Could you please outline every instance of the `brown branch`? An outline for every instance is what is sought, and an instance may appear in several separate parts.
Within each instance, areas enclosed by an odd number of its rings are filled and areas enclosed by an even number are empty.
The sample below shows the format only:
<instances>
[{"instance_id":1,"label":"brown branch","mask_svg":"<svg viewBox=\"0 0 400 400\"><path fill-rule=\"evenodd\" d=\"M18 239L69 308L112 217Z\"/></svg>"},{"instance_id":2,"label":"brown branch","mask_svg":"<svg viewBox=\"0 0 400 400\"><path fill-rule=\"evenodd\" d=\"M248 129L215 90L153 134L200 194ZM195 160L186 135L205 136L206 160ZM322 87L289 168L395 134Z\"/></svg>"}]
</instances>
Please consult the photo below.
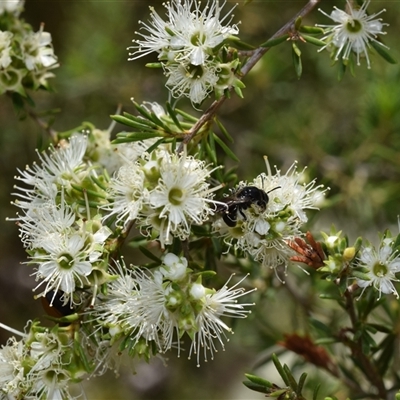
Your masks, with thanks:
<instances>
[{"instance_id":1,"label":"brown branch","mask_svg":"<svg viewBox=\"0 0 400 400\"><path fill-rule=\"evenodd\" d=\"M219 100L214 101L192 128L188 131L178 149L178 153L182 153L184 145L188 144L204 125L213 118L219 108L226 100L226 96L222 96ZM278 37L292 30L292 29L297 18L302 17L310 13L321 0L309 0L307 4L288 22L275 33L270 39L270 40ZM261 47L253 51L253 54L242 68L240 74L240 79L242 80L270 48L266 47Z\"/></svg>"},{"instance_id":2,"label":"brown branch","mask_svg":"<svg viewBox=\"0 0 400 400\"><path fill-rule=\"evenodd\" d=\"M373 386L375 386L379 394L379 398L386 399L387 397L387 393L384 382L377 369L376 366L371 358L365 355L363 351L362 344L362 340L360 337L357 341L345 340L341 339L342 343L347 343L348 347L350 347L352 353L355 358L359 360L362 366L362 369L365 375ZM345 291L344 296L345 294L346 307L345 307L349 315L354 334L358 328L358 319L356 311L354 305L354 296L351 287Z\"/></svg>"}]
</instances>

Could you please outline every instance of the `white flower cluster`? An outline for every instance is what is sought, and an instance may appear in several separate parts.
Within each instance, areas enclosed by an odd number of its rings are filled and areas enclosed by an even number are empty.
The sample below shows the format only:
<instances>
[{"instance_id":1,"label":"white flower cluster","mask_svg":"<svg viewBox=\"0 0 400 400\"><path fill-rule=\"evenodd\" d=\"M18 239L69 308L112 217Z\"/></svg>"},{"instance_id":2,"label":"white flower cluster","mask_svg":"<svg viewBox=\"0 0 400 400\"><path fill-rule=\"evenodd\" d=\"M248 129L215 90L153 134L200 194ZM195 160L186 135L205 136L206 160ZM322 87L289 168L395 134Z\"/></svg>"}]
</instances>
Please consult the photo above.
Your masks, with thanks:
<instances>
[{"instance_id":1,"label":"white flower cluster","mask_svg":"<svg viewBox=\"0 0 400 400\"><path fill-rule=\"evenodd\" d=\"M58 147L39 154L39 162L18 173L15 205L20 209L15 220L19 226L21 239L29 255L27 264L38 266L34 274L39 282L36 288L41 290L38 295L67 319L78 313L91 335L91 341L99 369L95 373L102 373L113 358L114 343L130 343L129 356L145 354L149 357L157 353L164 353L177 345L180 353L180 338L186 333L192 341L188 356L195 354L199 363L200 353L204 352L204 358L216 351L215 338L224 346L223 339L230 328L220 319L225 316L244 318L248 312L244 308L251 304L236 304L245 291L237 286L241 281L229 289L226 283L219 291L208 289L202 285L201 276L190 269L186 258L170 253L165 254L157 269L127 268L123 260L109 262L111 253L114 257L115 242L135 224L151 240L158 240L162 247L168 246L174 239L185 240L189 238L192 224L203 224L216 210L213 192L218 188L212 188L207 181L212 171L204 162L186 154L186 150L180 155L173 152L170 145L161 145L150 153L144 150L155 143L153 139L143 142L115 145L110 144L109 131L101 131L88 126L86 134L76 133L67 140L61 140ZM25 393L41 393L68 398L63 385L70 379L69 372L49 361L55 372L53 376L38 370L38 375L23 376L25 380L37 382ZM44 386L52 384L57 393ZM91 304L91 312L83 311ZM88 350L85 343L81 351ZM56 350L53 355L58 359Z\"/></svg>"},{"instance_id":2,"label":"white flower cluster","mask_svg":"<svg viewBox=\"0 0 400 400\"><path fill-rule=\"evenodd\" d=\"M237 299L249 292L237 287L243 279L228 289L227 283L218 291L204 287L199 276L191 273L186 258L167 252L159 269L151 271L134 267L128 270L124 263L116 263L115 271L119 278L108 283L107 296L100 296L101 301L89 312L89 321L101 328L106 328L111 336L111 344L128 337L133 351L140 349L146 353L155 345L157 352L164 353L175 346L180 356L180 339L186 333L192 341L189 352L189 359L193 353L199 366L201 352L206 362L208 351L212 357L217 350L214 342L215 338L224 349L223 340L231 329L222 321L221 317L245 318L249 312L243 308L253 304L237 304Z\"/></svg>"},{"instance_id":3,"label":"white flower cluster","mask_svg":"<svg viewBox=\"0 0 400 400\"><path fill-rule=\"evenodd\" d=\"M236 78L233 71L237 70L239 64L237 58L233 61L221 60L221 50L226 48L225 43L231 36L239 34L236 24L231 26L225 21L233 9L224 17L220 18L221 10L226 2L221 7L218 1L208 1L203 10L200 9L201 3L196 0L183 1L173 0L164 4L167 10L167 21L163 20L151 6L151 20L147 23L141 22L145 33L137 32L143 39L132 40L136 44L128 48L134 50L130 55L130 61L154 52L158 53L158 59L161 63L168 78L166 85L174 97L186 96L195 104L199 104L213 91L220 95L231 86L241 88L245 86Z\"/></svg>"},{"instance_id":4,"label":"white flower cluster","mask_svg":"<svg viewBox=\"0 0 400 400\"><path fill-rule=\"evenodd\" d=\"M32 27L26 23L22 24L18 17L19 13L22 9L23 5L23 1L15 1L7 0L0 3L0 14L1 18L0 29L0 94L7 92L16 92L25 96L25 88L36 90L41 87L46 87L48 83L47 80L55 75L50 71L59 66L51 42L51 37L50 33L44 31L43 24L37 32L33 32Z\"/></svg>"},{"instance_id":5,"label":"white flower cluster","mask_svg":"<svg viewBox=\"0 0 400 400\"><path fill-rule=\"evenodd\" d=\"M50 331L32 324L28 335L24 336L22 340L18 341L13 337L0 350L0 399L74 399L69 390L71 380L76 379L86 372L82 367L80 360L74 359L72 342L65 334L61 335L56 331Z\"/></svg>"},{"instance_id":6,"label":"white flower cluster","mask_svg":"<svg viewBox=\"0 0 400 400\"><path fill-rule=\"evenodd\" d=\"M64 302L78 303L82 300L73 298L76 287L83 288L91 285L91 274L97 270L106 271L108 259L105 245L114 228L118 232L134 223L148 238L160 240L162 248L171 243L174 237L184 240L190 236L192 224L202 225L216 210L213 192L220 187L211 187L207 181L212 171L205 163L183 152L180 156L172 152L170 145L160 146L151 153L144 152L154 141L141 142L118 145L111 145L108 131L92 129L90 135L74 134L69 141L62 141L59 147L39 155L40 162L23 170L16 179L23 183L17 186L15 205L22 210L16 218L21 234L21 239L31 257L27 264L39 265L35 275L40 282L37 287L44 288L39 295L45 296L49 293L64 292Z\"/></svg>"},{"instance_id":7,"label":"white flower cluster","mask_svg":"<svg viewBox=\"0 0 400 400\"><path fill-rule=\"evenodd\" d=\"M24 183L25 187L16 186L18 199L13 203L23 211L16 218L21 234L21 239L30 255L29 264L39 265L35 275L40 282L37 288L44 286L41 297L54 292L53 298L59 290L64 293L62 301L73 303L81 301L73 298L75 288L90 285L89 276L94 269L102 267L108 261L104 251L105 241L111 233L110 229L102 225L100 216L88 207L89 199L85 197L84 187L88 192L102 194L91 180L94 172L84 158L88 141L87 136L78 134L73 136L58 149L51 148L49 153L39 154L41 163L26 168L16 179ZM84 202L80 206L78 199Z\"/></svg>"},{"instance_id":8,"label":"white flower cluster","mask_svg":"<svg viewBox=\"0 0 400 400\"><path fill-rule=\"evenodd\" d=\"M170 146L160 146L150 154L145 152L140 159L135 161L126 160L109 183L109 195L110 203L101 208L108 212L106 219L116 215L116 222L120 225L126 225L134 220L143 233L154 239L159 237L162 247L171 243L174 236L184 240L189 237L191 224L201 224L208 219L215 211L215 202L212 198L214 192L218 187L211 188L207 180L212 172L205 163L192 156L188 156L185 152L179 155L171 152Z\"/></svg>"},{"instance_id":9,"label":"white flower cluster","mask_svg":"<svg viewBox=\"0 0 400 400\"><path fill-rule=\"evenodd\" d=\"M334 21L338 25L316 25L326 29L326 36L321 39L328 43L319 50L321 51L326 48L330 49L334 46L335 61L339 59L348 60L352 52L356 55L357 65L360 65L360 58L365 57L369 68L371 67L369 58L370 42L374 42L380 46L386 47L377 39L379 35L386 34L382 30L384 26L389 24L382 23L380 18L375 18L380 14L386 10L382 10L375 14L369 15L366 10L371 0L366 0L359 9L348 0L347 1L347 12L334 7L330 15L321 10L322 13Z\"/></svg>"},{"instance_id":10,"label":"white flower cluster","mask_svg":"<svg viewBox=\"0 0 400 400\"><path fill-rule=\"evenodd\" d=\"M297 172L297 166L295 162L283 176L279 169L273 175L266 157L268 174L262 173L251 182L241 182L231 197L235 198L235 193L246 187L250 186L261 190L269 197L265 209L258 206L256 201L252 201L245 207L241 207L241 199L239 199L235 226L229 227L222 218L214 223L214 231L222 236L227 244L252 256L256 261L260 261L263 266L275 269L279 265L287 266L290 256L294 254L288 245L294 238L302 235L300 229L307 221L306 209L316 209L323 198L324 192L321 185L316 186L316 180L311 181L307 184L302 183L304 176L304 172Z\"/></svg>"}]
</instances>

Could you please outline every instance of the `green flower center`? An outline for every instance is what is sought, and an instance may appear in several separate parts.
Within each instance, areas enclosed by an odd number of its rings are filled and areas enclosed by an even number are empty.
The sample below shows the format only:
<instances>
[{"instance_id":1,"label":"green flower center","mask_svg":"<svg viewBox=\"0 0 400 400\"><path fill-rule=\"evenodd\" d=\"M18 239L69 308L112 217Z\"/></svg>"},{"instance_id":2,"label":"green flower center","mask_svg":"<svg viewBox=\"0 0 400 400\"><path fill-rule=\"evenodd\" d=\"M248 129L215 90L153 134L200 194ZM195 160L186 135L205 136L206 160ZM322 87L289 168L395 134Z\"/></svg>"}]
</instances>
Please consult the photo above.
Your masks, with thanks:
<instances>
[{"instance_id":1,"label":"green flower center","mask_svg":"<svg viewBox=\"0 0 400 400\"><path fill-rule=\"evenodd\" d=\"M61 269L63 269L68 270L72 268L74 263L74 259L70 254L66 253L65 253L61 255L60 256L58 259L58 263Z\"/></svg>"},{"instance_id":2,"label":"green flower center","mask_svg":"<svg viewBox=\"0 0 400 400\"><path fill-rule=\"evenodd\" d=\"M203 34L205 33L197 32L193 35L192 36L190 42L195 46L199 46L204 44L206 40L206 35Z\"/></svg>"},{"instance_id":3,"label":"green flower center","mask_svg":"<svg viewBox=\"0 0 400 400\"><path fill-rule=\"evenodd\" d=\"M384 276L388 273L388 269L387 265L380 262L376 262L378 263L375 263L372 269L372 271L375 276L380 277Z\"/></svg>"},{"instance_id":4,"label":"green flower center","mask_svg":"<svg viewBox=\"0 0 400 400\"><path fill-rule=\"evenodd\" d=\"M17 72L8 70L8 71L1 74L0 76L0 80L3 85L7 87L12 87L16 85L20 81L20 77L18 73Z\"/></svg>"},{"instance_id":5,"label":"green flower center","mask_svg":"<svg viewBox=\"0 0 400 400\"><path fill-rule=\"evenodd\" d=\"M178 206L181 204L182 204L184 197L184 193L182 189L178 188L173 188L169 191L168 198L169 202L173 205Z\"/></svg>"},{"instance_id":6,"label":"green flower center","mask_svg":"<svg viewBox=\"0 0 400 400\"><path fill-rule=\"evenodd\" d=\"M351 33L357 33L363 30L363 26L359 20L355 19L356 20L351 20L347 22L346 27L347 30Z\"/></svg>"},{"instance_id":7,"label":"green flower center","mask_svg":"<svg viewBox=\"0 0 400 400\"><path fill-rule=\"evenodd\" d=\"M204 71L201 65L195 65L191 64L186 68L187 74L187 76L192 79L199 79L203 76L204 72Z\"/></svg>"}]
</instances>

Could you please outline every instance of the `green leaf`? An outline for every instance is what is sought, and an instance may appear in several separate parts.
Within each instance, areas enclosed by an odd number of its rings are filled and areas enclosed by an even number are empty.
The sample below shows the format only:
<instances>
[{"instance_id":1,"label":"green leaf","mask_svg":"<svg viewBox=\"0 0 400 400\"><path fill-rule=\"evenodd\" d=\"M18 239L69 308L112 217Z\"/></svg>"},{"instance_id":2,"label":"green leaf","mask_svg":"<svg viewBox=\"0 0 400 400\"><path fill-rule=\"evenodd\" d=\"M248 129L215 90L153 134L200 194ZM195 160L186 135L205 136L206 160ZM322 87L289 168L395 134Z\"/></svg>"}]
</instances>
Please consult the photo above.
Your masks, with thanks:
<instances>
[{"instance_id":1,"label":"green leaf","mask_svg":"<svg viewBox=\"0 0 400 400\"><path fill-rule=\"evenodd\" d=\"M107 186L106 186L104 181L101 181L97 176L96 178L95 174L92 174L91 179L98 187L104 191L108 190L107 189ZM99 194L96 195L99 197L103 197ZM104 196L105 199L107 197L105 196Z\"/></svg>"},{"instance_id":2,"label":"green leaf","mask_svg":"<svg viewBox=\"0 0 400 400\"><path fill-rule=\"evenodd\" d=\"M145 67L152 68L158 68L156 69L162 68L162 63L156 62L152 62L154 63L147 63L146 62Z\"/></svg>"},{"instance_id":3,"label":"green leaf","mask_svg":"<svg viewBox=\"0 0 400 400\"><path fill-rule=\"evenodd\" d=\"M339 340L333 337L327 337L323 338L320 338L315 340L314 343L317 345L324 345L331 344L339 342Z\"/></svg>"},{"instance_id":4,"label":"green leaf","mask_svg":"<svg viewBox=\"0 0 400 400\"><path fill-rule=\"evenodd\" d=\"M293 40L292 44L292 48L294 52L298 57L299 59L301 56L301 51L295 42Z\"/></svg>"},{"instance_id":5,"label":"green leaf","mask_svg":"<svg viewBox=\"0 0 400 400\"><path fill-rule=\"evenodd\" d=\"M288 33L284 35L277 38L270 39L259 46L262 47L272 47L280 44L286 41L289 37Z\"/></svg>"},{"instance_id":6,"label":"green leaf","mask_svg":"<svg viewBox=\"0 0 400 400\"><path fill-rule=\"evenodd\" d=\"M307 42L321 47L326 45L327 44L323 41L308 35L302 35L303 39L307 40L305 41Z\"/></svg>"},{"instance_id":7,"label":"green leaf","mask_svg":"<svg viewBox=\"0 0 400 400\"><path fill-rule=\"evenodd\" d=\"M355 370L353 366L350 367L353 369L349 369L344 366L343 363L339 363L338 365L340 369L345 376L352 381L357 382L357 378L358 379L354 374Z\"/></svg>"},{"instance_id":8,"label":"green leaf","mask_svg":"<svg viewBox=\"0 0 400 400\"><path fill-rule=\"evenodd\" d=\"M371 46L372 46L379 55L388 62L392 64L397 64L397 62L391 55L388 51L390 49L387 49L384 45L379 42L374 41L370 41Z\"/></svg>"},{"instance_id":9,"label":"green leaf","mask_svg":"<svg viewBox=\"0 0 400 400\"><path fill-rule=\"evenodd\" d=\"M214 133L212 132L210 136L213 136L214 139L222 149L228 157L237 162L239 162L240 161L230 148Z\"/></svg>"},{"instance_id":10,"label":"green leaf","mask_svg":"<svg viewBox=\"0 0 400 400\"><path fill-rule=\"evenodd\" d=\"M160 264L162 264L162 262L160 258L156 256L152 253L146 248L143 246L139 245L138 247L141 252L147 257L152 260Z\"/></svg>"},{"instance_id":11,"label":"green leaf","mask_svg":"<svg viewBox=\"0 0 400 400\"><path fill-rule=\"evenodd\" d=\"M396 248L400 247L400 234L395 237L397 238L395 238L392 246L393 250L398 249Z\"/></svg>"},{"instance_id":12,"label":"green leaf","mask_svg":"<svg viewBox=\"0 0 400 400\"><path fill-rule=\"evenodd\" d=\"M234 46L236 48L240 50L253 50L257 49L252 45L248 43L244 42L240 40L235 37L229 37L227 42L231 42Z\"/></svg>"},{"instance_id":13,"label":"green leaf","mask_svg":"<svg viewBox=\"0 0 400 400\"><path fill-rule=\"evenodd\" d=\"M342 58L339 58L337 73L337 78L339 82L342 81L343 78L346 71L346 66L343 61Z\"/></svg>"},{"instance_id":14,"label":"green leaf","mask_svg":"<svg viewBox=\"0 0 400 400\"><path fill-rule=\"evenodd\" d=\"M235 92L238 96L239 97L242 99L244 98L244 96L240 87L236 86L234 86L234 90Z\"/></svg>"},{"instance_id":15,"label":"green leaf","mask_svg":"<svg viewBox=\"0 0 400 400\"><path fill-rule=\"evenodd\" d=\"M287 386L290 386L290 381L283 367L275 353L273 354L272 355L272 360L275 366L275 367L282 378L284 382Z\"/></svg>"},{"instance_id":16,"label":"green leaf","mask_svg":"<svg viewBox=\"0 0 400 400\"><path fill-rule=\"evenodd\" d=\"M176 113L169 102L166 103L166 108L169 115L174 122L174 123L182 132L184 131L180 124L180 122L177 117Z\"/></svg>"},{"instance_id":17,"label":"green leaf","mask_svg":"<svg viewBox=\"0 0 400 400\"><path fill-rule=\"evenodd\" d=\"M207 153L213 164L216 165L218 164L217 161L215 143L214 139L214 135L212 132L209 136L208 134L208 139L206 142L206 147Z\"/></svg>"},{"instance_id":18,"label":"green leaf","mask_svg":"<svg viewBox=\"0 0 400 400\"><path fill-rule=\"evenodd\" d=\"M382 351L377 361L376 360L376 365L381 376L384 376L396 351L395 347L396 335L390 334L380 343L379 347Z\"/></svg>"},{"instance_id":19,"label":"green leaf","mask_svg":"<svg viewBox=\"0 0 400 400\"><path fill-rule=\"evenodd\" d=\"M111 115L111 118L117 122L140 130L149 131L153 131L158 127L154 124L149 124L146 120L147 124L141 121L133 120L124 116L118 115Z\"/></svg>"},{"instance_id":20,"label":"green leaf","mask_svg":"<svg viewBox=\"0 0 400 400\"><path fill-rule=\"evenodd\" d=\"M137 111L147 120L151 120L151 113L145 107L134 101L134 105ZM125 113L124 113L125 115L127 114Z\"/></svg>"},{"instance_id":21,"label":"green leaf","mask_svg":"<svg viewBox=\"0 0 400 400\"><path fill-rule=\"evenodd\" d=\"M310 324L316 329L321 332L325 333L326 335L330 337L332 336L332 332L330 327L318 320L314 318L310 317L309 320Z\"/></svg>"},{"instance_id":22,"label":"green leaf","mask_svg":"<svg viewBox=\"0 0 400 400\"><path fill-rule=\"evenodd\" d=\"M313 26L302 26L299 28L299 32L309 34L323 34L324 32L324 30L322 28Z\"/></svg>"},{"instance_id":23,"label":"green leaf","mask_svg":"<svg viewBox=\"0 0 400 400\"><path fill-rule=\"evenodd\" d=\"M355 270L352 271L352 276L362 280L367 281L371 280L371 279L368 274Z\"/></svg>"},{"instance_id":24,"label":"green leaf","mask_svg":"<svg viewBox=\"0 0 400 400\"><path fill-rule=\"evenodd\" d=\"M198 119L191 115L179 109L175 109L175 112L185 118L187 121L195 123L199 120Z\"/></svg>"},{"instance_id":25,"label":"green leaf","mask_svg":"<svg viewBox=\"0 0 400 400\"><path fill-rule=\"evenodd\" d=\"M289 368L285 363L283 366L283 368L284 370L288 379L290 384L289 385L296 393L298 390L298 385Z\"/></svg>"},{"instance_id":26,"label":"green leaf","mask_svg":"<svg viewBox=\"0 0 400 400\"><path fill-rule=\"evenodd\" d=\"M162 136L158 133L150 132L134 132L128 133L124 132L125 135L117 134L117 138L113 141L111 142L114 144L132 142L136 141L140 141L152 138L156 138Z\"/></svg>"},{"instance_id":27,"label":"green leaf","mask_svg":"<svg viewBox=\"0 0 400 400\"><path fill-rule=\"evenodd\" d=\"M377 331L383 332L386 333L392 333L392 329L390 327L378 324L372 323L368 323L370 324L366 324L366 329L370 329L368 328L371 327Z\"/></svg>"},{"instance_id":28,"label":"green leaf","mask_svg":"<svg viewBox=\"0 0 400 400\"><path fill-rule=\"evenodd\" d=\"M134 248L138 248L142 245L141 244L145 245L147 243L147 239L141 235L135 237L131 239L130 238L129 245L130 247Z\"/></svg>"},{"instance_id":29,"label":"green leaf","mask_svg":"<svg viewBox=\"0 0 400 400\"><path fill-rule=\"evenodd\" d=\"M296 18L295 22L294 26L295 24L295 30L298 31L301 26L302 21L302 17L300 16Z\"/></svg>"},{"instance_id":30,"label":"green leaf","mask_svg":"<svg viewBox=\"0 0 400 400\"><path fill-rule=\"evenodd\" d=\"M74 340L74 352L77 357L76 356L76 361L83 364L84 369L88 372L90 372L94 369L90 366L90 364L87 358L86 353L83 349L81 345L78 340Z\"/></svg>"},{"instance_id":31,"label":"green leaf","mask_svg":"<svg viewBox=\"0 0 400 400\"><path fill-rule=\"evenodd\" d=\"M269 392L269 389L264 386L261 386L257 384L250 381L243 381L243 384L248 388L251 390L266 394L270 393Z\"/></svg>"},{"instance_id":32,"label":"green leaf","mask_svg":"<svg viewBox=\"0 0 400 400\"><path fill-rule=\"evenodd\" d=\"M261 386L264 386L269 388L273 386L272 383L264 379L254 375L250 374L245 374L246 378L253 383L257 384Z\"/></svg>"},{"instance_id":33,"label":"green leaf","mask_svg":"<svg viewBox=\"0 0 400 400\"><path fill-rule=\"evenodd\" d=\"M292 57L295 70L297 78L300 79L302 74L302 67L301 56L301 52L297 45L294 43L296 42L292 42Z\"/></svg>"},{"instance_id":34,"label":"green leaf","mask_svg":"<svg viewBox=\"0 0 400 400\"><path fill-rule=\"evenodd\" d=\"M300 377L298 385L297 395L301 395L302 390L304 386L305 381L307 377L307 375L306 373L302 373L302 375Z\"/></svg>"},{"instance_id":35,"label":"green leaf","mask_svg":"<svg viewBox=\"0 0 400 400\"><path fill-rule=\"evenodd\" d=\"M211 270L206 270L208 271L204 271L196 273L193 274L194 277L200 276L205 279L207 279L216 278L214 277L218 274L216 272Z\"/></svg>"},{"instance_id":36,"label":"green leaf","mask_svg":"<svg viewBox=\"0 0 400 400\"><path fill-rule=\"evenodd\" d=\"M318 393L321 386L321 384L319 384L314 388L313 395L313 399L311 400L317 400Z\"/></svg>"},{"instance_id":37,"label":"green leaf","mask_svg":"<svg viewBox=\"0 0 400 400\"><path fill-rule=\"evenodd\" d=\"M16 113L17 113L18 116L22 111L26 111L24 109L24 98L23 96L19 94L14 92L11 96L13 105Z\"/></svg>"},{"instance_id":38,"label":"green leaf","mask_svg":"<svg viewBox=\"0 0 400 400\"><path fill-rule=\"evenodd\" d=\"M362 245L362 239L363 241L362 237L358 237L355 242L353 247L357 250L356 251L357 253L360 249Z\"/></svg>"},{"instance_id":39,"label":"green leaf","mask_svg":"<svg viewBox=\"0 0 400 400\"><path fill-rule=\"evenodd\" d=\"M148 148L145 150L147 153L151 153L154 150L161 144L167 141L163 138L161 138Z\"/></svg>"},{"instance_id":40,"label":"green leaf","mask_svg":"<svg viewBox=\"0 0 400 400\"><path fill-rule=\"evenodd\" d=\"M229 142L234 143L234 139L233 138L229 133L225 127L223 125L221 121L217 118L214 119L214 120L221 131L226 138L227 138ZM400 238L400 235L399 236Z\"/></svg>"}]
</instances>

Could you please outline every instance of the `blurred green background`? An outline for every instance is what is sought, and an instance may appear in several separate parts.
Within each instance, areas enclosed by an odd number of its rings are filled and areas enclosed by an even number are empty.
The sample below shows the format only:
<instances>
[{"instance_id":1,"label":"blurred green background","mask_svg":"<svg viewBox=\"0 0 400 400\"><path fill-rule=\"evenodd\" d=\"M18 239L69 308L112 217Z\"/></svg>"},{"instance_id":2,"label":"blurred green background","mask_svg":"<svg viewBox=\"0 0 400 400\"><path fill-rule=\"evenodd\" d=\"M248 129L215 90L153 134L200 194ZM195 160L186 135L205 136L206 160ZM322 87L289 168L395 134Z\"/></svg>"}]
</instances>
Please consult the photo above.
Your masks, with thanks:
<instances>
[{"instance_id":1,"label":"blurred green background","mask_svg":"<svg viewBox=\"0 0 400 400\"><path fill-rule=\"evenodd\" d=\"M372 56L372 69L368 70L365 62L355 69L356 77L347 72L343 80L338 83L336 66L332 68L328 52L317 53L316 47L299 43L302 53L304 75L298 81L292 64L290 43L285 43L270 51L245 80L244 101L234 96L224 104L219 113L221 119L235 139L234 150L241 160L238 170L240 179L250 179L265 170L263 155L284 171L295 160L299 160L299 168L308 165L308 174L331 188L328 194L327 208L313 218L313 229L327 231L332 224L348 233L352 240L360 235L374 242L377 237L376 232L389 228L397 235L400 194L400 73L399 65L390 65L378 56ZM52 81L56 93L32 93L38 111L60 108L53 128L64 131L79 125L83 121L90 121L101 129L107 128L119 104L128 112L133 112L132 97L138 102L149 101L165 102L168 98L164 85L165 79L160 70L145 69L144 64L155 60L152 56L133 62L127 62L127 49L139 27L137 21L148 19L148 5L154 5L161 15L165 13L161 1L66 1L47 1L27 0L23 18L38 31L41 21L52 35L55 51L61 65ZM194 362L170 354L167 369L160 363L136 364L137 376L123 370L117 382L111 372L101 379L83 383L88 399L264 399L241 386L244 372L251 372L260 354L282 337L282 333L297 329L301 326L301 314L294 300L278 289L273 292L266 290L250 319L238 321L226 352L218 353L216 359L197 368ZM27 260L19 239L17 227L4 219L15 215L16 209L10 205L16 171L36 160L35 149L43 140L43 134L38 126L29 119L20 120L7 96L0 97L0 146L2 150L0 186L0 255L0 321L21 330L28 319L44 315L40 303L32 300L32 289L35 285L29 267L19 264ZM240 39L255 45L264 42L302 7L307 1L254 1L245 7L243 1L227 2L226 11L237 3L234 22L240 21ZM388 11L381 16L391 25L384 28L389 33L384 39L395 59L399 60L400 1L372 1L369 12L377 12L384 7ZM331 22L316 10L305 19L306 25ZM344 2L322 1L320 7L330 14L333 4L343 6ZM178 107L194 113L187 101L180 101ZM0 342L5 343L9 334L0 330ZM295 271L293 280L302 280Z\"/></svg>"}]
</instances>

